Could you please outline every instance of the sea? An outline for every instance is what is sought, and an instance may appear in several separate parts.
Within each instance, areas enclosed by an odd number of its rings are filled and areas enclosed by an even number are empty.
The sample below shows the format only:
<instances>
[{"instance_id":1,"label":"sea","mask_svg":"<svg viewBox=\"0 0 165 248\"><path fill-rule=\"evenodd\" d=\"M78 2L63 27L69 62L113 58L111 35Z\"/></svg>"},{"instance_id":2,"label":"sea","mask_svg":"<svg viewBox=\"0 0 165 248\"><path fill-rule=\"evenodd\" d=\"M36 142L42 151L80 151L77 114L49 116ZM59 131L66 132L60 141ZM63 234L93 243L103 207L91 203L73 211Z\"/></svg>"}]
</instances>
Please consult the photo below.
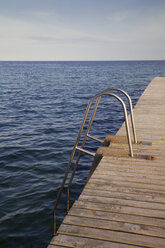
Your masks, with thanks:
<instances>
[{"instance_id":1,"label":"sea","mask_svg":"<svg viewBox=\"0 0 165 248\"><path fill-rule=\"evenodd\" d=\"M53 215L54 205L77 137L84 114L90 99L108 88L119 88L127 92L130 96L134 106L145 89L153 78L159 76L165 76L165 61L82 61L50 62L46 61L28 62L1 61L0 64L0 248L46 248L52 237L53 231ZM90 134L103 141L106 135L113 135L117 132L124 120L123 110L121 105L114 97L104 96L101 100L93 123L91 129ZM83 188L91 166L93 158L87 154L83 154L73 181L70 194L71 204L77 199ZM57 212L57 224L58 227L66 214L66 184ZM95 152L101 143L88 139L85 148L90 151ZM119 93L115 93L121 97L128 107L127 99ZM85 126L80 141L80 146L87 126ZM75 162L74 158L71 172ZM89 118L87 118L87 125L89 122Z\"/></svg>"}]
</instances>

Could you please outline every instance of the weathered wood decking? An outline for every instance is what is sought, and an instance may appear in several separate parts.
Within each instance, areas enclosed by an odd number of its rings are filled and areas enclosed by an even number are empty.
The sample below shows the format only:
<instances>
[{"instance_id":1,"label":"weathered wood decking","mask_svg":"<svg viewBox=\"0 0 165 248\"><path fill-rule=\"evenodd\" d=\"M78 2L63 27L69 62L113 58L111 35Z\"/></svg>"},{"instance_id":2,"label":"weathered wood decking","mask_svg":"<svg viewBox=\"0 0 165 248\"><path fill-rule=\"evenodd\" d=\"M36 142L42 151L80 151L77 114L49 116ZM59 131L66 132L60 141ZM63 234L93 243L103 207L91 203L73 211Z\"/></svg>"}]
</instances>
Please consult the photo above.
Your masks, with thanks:
<instances>
[{"instance_id":1,"label":"weathered wood decking","mask_svg":"<svg viewBox=\"0 0 165 248\"><path fill-rule=\"evenodd\" d=\"M133 145L135 155L150 155L154 157L154 160L149 160L137 158L104 156L98 166L79 198L74 204L60 227L57 236L54 236L48 248L65 247L82 247L89 248L93 247L116 248L150 247L155 248L165 248L165 78L155 78L149 85L139 100L134 110L136 128L138 140L153 142L152 145ZM127 145L111 144L111 146L121 149L126 149ZM125 135L124 123L116 135Z\"/></svg>"}]
</instances>

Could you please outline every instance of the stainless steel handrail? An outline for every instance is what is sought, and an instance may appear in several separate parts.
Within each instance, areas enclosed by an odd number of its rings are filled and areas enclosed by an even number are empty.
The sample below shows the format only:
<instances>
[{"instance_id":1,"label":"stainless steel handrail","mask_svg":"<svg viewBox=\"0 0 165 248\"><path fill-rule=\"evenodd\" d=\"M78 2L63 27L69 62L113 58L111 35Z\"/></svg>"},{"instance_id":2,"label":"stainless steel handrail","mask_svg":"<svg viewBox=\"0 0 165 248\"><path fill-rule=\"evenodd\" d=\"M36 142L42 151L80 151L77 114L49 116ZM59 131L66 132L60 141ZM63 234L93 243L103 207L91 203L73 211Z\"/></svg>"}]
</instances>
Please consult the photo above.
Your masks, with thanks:
<instances>
[{"instance_id":1,"label":"stainless steel handrail","mask_svg":"<svg viewBox=\"0 0 165 248\"><path fill-rule=\"evenodd\" d=\"M121 103L123 107L125 119L126 126L126 130L128 141L129 146L130 156L133 157L133 152L131 139L130 134L128 122L126 106L125 105L121 98L113 94L107 93L105 92L104 94L104 92L100 94L100 97L104 96L102 95L107 95L112 96L119 100ZM70 180L68 184L67 191L67 213L69 210L69 201L70 189L75 173L77 169L78 164L80 159L81 153L79 153L77 160L75 164L75 166L72 173ZM94 117L95 114L98 106L98 104L96 104L96 105L91 118L90 123L87 130L82 144L82 149L85 145L86 141L87 137L88 137L97 141L103 143L103 142L93 137L88 134L90 130ZM100 98L99 101L100 103Z\"/></svg>"},{"instance_id":2,"label":"stainless steel handrail","mask_svg":"<svg viewBox=\"0 0 165 248\"><path fill-rule=\"evenodd\" d=\"M123 90L116 88L109 88L102 92L105 93L106 93L110 91L118 91L125 95L127 98L129 102L129 106L131 119L132 129L134 140L135 145L137 142L136 132L135 128L134 117L133 112L132 101L129 95ZM90 123L87 130L82 144L82 149L85 145L87 137L91 139L95 140L101 143L103 143L103 141L89 135L89 132L98 106L101 98L101 95L97 102L91 118ZM68 185L67 192L67 213L69 210L69 198L71 185L76 171L77 169L78 164L81 156L81 151L79 154L74 168ZM92 99L91 100L92 102Z\"/></svg>"},{"instance_id":3,"label":"stainless steel handrail","mask_svg":"<svg viewBox=\"0 0 165 248\"><path fill-rule=\"evenodd\" d=\"M134 143L137 144L137 140L136 131L134 117L132 103L132 101L129 95L123 90L116 88L108 88L110 89L106 89L106 90L102 92L117 91L118 91L125 95L127 97L129 104L130 113L131 119L132 130L134 139Z\"/></svg>"},{"instance_id":4,"label":"stainless steel handrail","mask_svg":"<svg viewBox=\"0 0 165 248\"><path fill-rule=\"evenodd\" d=\"M94 100L97 99L94 110L87 129L86 134L83 141L81 148L83 149L86 142L87 136L92 124L95 114L101 98L103 95L107 95L115 97L122 105L125 119L126 129L127 136L129 148L129 152L131 157L133 157L133 152L129 127L127 115L127 112L125 104L122 99L114 94L104 92L100 94L98 94L91 99L87 107L82 124L81 125L76 141L72 152L64 178L59 192L57 196L57 198L54 209L54 236L56 233L56 213L57 207L61 197L68 174L70 170L71 165L80 139L85 123L86 122L89 111ZM82 151L80 151L74 168L69 184L68 188L70 189L71 184L76 170L77 168L78 163L81 156ZM69 209L69 202L67 199L67 209ZM68 200L69 198L69 191L68 189L67 194Z\"/></svg>"},{"instance_id":5,"label":"stainless steel handrail","mask_svg":"<svg viewBox=\"0 0 165 248\"><path fill-rule=\"evenodd\" d=\"M106 93L110 91L117 91L123 94L127 97L129 103L129 107L131 120L132 131L133 135L134 143L135 144L139 143L137 141L136 131L134 117L132 103L132 101L129 95L123 90L116 88L109 88L104 91L102 92ZM95 137L93 137L88 134L87 135L88 137L101 143L103 143L103 141L98 139Z\"/></svg>"}]
</instances>

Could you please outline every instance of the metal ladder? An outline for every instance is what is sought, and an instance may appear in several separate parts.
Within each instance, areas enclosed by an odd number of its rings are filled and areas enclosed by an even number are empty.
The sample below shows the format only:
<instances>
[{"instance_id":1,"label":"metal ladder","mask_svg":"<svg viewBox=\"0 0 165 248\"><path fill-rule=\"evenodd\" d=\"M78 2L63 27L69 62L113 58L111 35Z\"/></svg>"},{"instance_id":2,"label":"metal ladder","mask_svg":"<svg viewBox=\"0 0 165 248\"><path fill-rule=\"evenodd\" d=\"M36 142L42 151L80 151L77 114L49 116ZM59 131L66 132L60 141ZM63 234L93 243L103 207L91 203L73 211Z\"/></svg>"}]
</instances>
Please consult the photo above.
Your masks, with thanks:
<instances>
[{"instance_id":1,"label":"metal ladder","mask_svg":"<svg viewBox=\"0 0 165 248\"><path fill-rule=\"evenodd\" d=\"M79 152L73 171L67 187L67 213L69 210L69 198L70 188L77 168L82 152L83 152L90 155L94 157L96 153L93 153L84 149L85 144L87 139L88 138L92 139L101 143L103 143L103 141L94 137L90 135L89 134L95 115L101 99L104 96L114 97L116 99L121 103L123 109L125 120L125 124L128 143L129 152L129 156L132 157L134 156L133 153L132 143L131 138L129 126L128 122L128 118L126 106L122 99L120 97L113 93L109 93L109 92L114 91L120 92L127 97L129 103L129 107L132 127L133 139L134 144L137 144L137 140L135 126L133 111L131 98L130 97L126 92L120 89L114 88L109 88L101 93L94 96L90 101L88 105L81 125L75 144L68 164L62 184L58 194L57 197L54 209L54 234L55 236L57 231L56 222L56 214L58 205L61 198L62 192L63 192L67 177L71 167L75 154L76 151L80 151ZM80 146L78 146L84 126L86 122L89 112L90 109L95 99L96 101L95 106L89 122L89 124L84 137L84 138L80 148Z\"/></svg>"}]
</instances>

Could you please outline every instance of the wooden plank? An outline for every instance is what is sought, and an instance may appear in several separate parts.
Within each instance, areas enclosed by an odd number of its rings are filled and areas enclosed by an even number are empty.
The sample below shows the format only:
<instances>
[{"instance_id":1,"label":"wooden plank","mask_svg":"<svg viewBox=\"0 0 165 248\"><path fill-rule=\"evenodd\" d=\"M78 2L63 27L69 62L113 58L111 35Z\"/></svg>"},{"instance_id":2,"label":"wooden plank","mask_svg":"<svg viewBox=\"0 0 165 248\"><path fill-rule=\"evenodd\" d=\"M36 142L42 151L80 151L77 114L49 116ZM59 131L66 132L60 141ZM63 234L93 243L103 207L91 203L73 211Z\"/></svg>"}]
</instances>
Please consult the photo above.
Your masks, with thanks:
<instances>
[{"instance_id":1,"label":"wooden plank","mask_svg":"<svg viewBox=\"0 0 165 248\"><path fill-rule=\"evenodd\" d=\"M154 197L159 197L159 196L163 198L164 200L165 195L165 191L154 190L149 188L148 189L140 188L131 187L127 187L127 185L123 185L109 184L97 183L90 181L89 181L85 188L91 189L94 188L100 190L116 192L119 192L132 194L145 195L152 196L154 200Z\"/></svg>"},{"instance_id":2,"label":"wooden plank","mask_svg":"<svg viewBox=\"0 0 165 248\"><path fill-rule=\"evenodd\" d=\"M123 181L139 183L149 184L156 185L160 185L164 186L164 191L165 189L165 180L161 180L161 178L158 180L150 178L136 177L131 176L127 175L123 176L118 173L118 175L102 174L101 174L97 172L92 176L92 179L101 179L110 181L114 182L115 181L121 182Z\"/></svg>"},{"instance_id":3,"label":"wooden plank","mask_svg":"<svg viewBox=\"0 0 165 248\"><path fill-rule=\"evenodd\" d=\"M120 192L114 192L106 190L99 190L95 188L96 187L90 188L86 187L82 193L82 195L95 196L99 196L112 198L116 198L128 200L133 200L145 202L152 202L161 203L165 204L165 197L155 196L154 197L150 195L146 194L147 195L137 194L132 194Z\"/></svg>"},{"instance_id":4,"label":"wooden plank","mask_svg":"<svg viewBox=\"0 0 165 248\"><path fill-rule=\"evenodd\" d=\"M109 163L106 161L101 161L97 168L99 171L100 167L110 168L110 169L113 168L113 167L118 169L118 167L120 168L124 168L140 170L148 170L150 167L151 171L152 172L157 171L158 173L161 172L164 174L165 170L164 161L160 161L164 163L160 164L162 163L157 164L155 163L150 166L150 164L144 163L136 163L129 160L127 164L126 161L117 160L117 161L113 159L112 161L112 157L110 158L109 159ZM149 173L151 172L149 171L148 171Z\"/></svg>"},{"instance_id":5,"label":"wooden plank","mask_svg":"<svg viewBox=\"0 0 165 248\"><path fill-rule=\"evenodd\" d=\"M94 210L98 210L116 213L120 213L131 214L135 215L146 216L156 218L161 218L165 219L165 211L161 210L139 208L127 206L124 206L112 204L99 203L93 202L83 201L77 200L79 201L75 201L74 206L76 208L82 208Z\"/></svg>"},{"instance_id":6,"label":"wooden plank","mask_svg":"<svg viewBox=\"0 0 165 248\"><path fill-rule=\"evenodd\" d=\"M78 248L91 248L95 247L102 248L100 247L109 248L142 248L144 246L136 246L132 245L124 244L108 241L95 239L93 238L89 238L73 236L62 234L58 234L57 236L52 239L51 243L54 244L61 244L65 243L69 246L67 247ZM52 246L51 248L53 248Z\"/></svg>"},{"instance_id":7,"label":"wooden plank","mask_svg":"<svg viewBox=\"0 0 165 248\"><path fill-rule=\"evenodd\" d=\"M118 165L123 166L123 165L131 167L137 166L137 168L148 168L162 170L164 171L165 167L164 161L152 160L147 160L128 158L127 159L123 157L116 158L112 156L110 160L109 157L103 157L99 165L98 164L98 169L102 164L105 165L110 166L114 166Z\"/></svg>"},{"instance_id":8,"label":"wooden plank","mask_svg":"<svg viewBox=\"0 0 165 248\"><path fill-rule=\"evenodd\" d=\"M146 151L150 153L151 152L162 153L162 155L165 151L165 147L163 145L163 141L161 146L160 141L158 144L158 139L156 143L156 141L152 139L152 141L150 138L150 141L148 139L148 141L151 142L151 145L143 144L133 144L133 149L136 151L141 150ZM120 143L112 143L111 146L116 147L120 147L127 149L128 149L128 144ZM146 140L143 142L147 142ZM139 129L142 130L142 128ZM143 161L142 158L141 161ZM142 134L142 131L141 132ZM145 132L146 134L146 131Z\"/></svg>"},{"instance_id":9,"label":"wooden plank","mask_svg":"<svg viewBox=\"0 0 165 248\"><path fill-rule=\"evenodd\" d=\"M61 234L66 234L74 236L85 237L114 242L122 243L140 246L144 246L152 248L164 248L165 243L165 239L161 238L154 237L142 235L129 233L123 232L114 231L106 230L84 227L69 225L62 224L59 229L58 233Z\"/></svg>"},{"instance_id":10,"label":"wooden plank","mask_svg":"<svg viewBox=\"0 0 165 248\"><path fill-rule=\"evenodd\" d=\"M108 173L106 174L113 172L120 173L120 172L124 173L128 173L129 176L129 173L137 173L135 174L142 176L140 175L145 175L146 173L150 176L161 177L165 177L165 168L158 169L157 167L155 168L150 168L150 171L148 167L144 167L140 168L136 165L134 167L132 166L127 166L123 165L119 166L118 164L113 164L105 165L107 164L103 164L99 166L98 166L96 170L96 172L102 172L106 171Z\"/></svg>"},{"instance_id":11,"label":"wooden plank","mask_svg":"<svg viewBox=\"0 0 165 248\"><path fill-rule=\"evenodd\" d=\"M142 201L128 200L117 198L119 199L107 197L101 196L96 196L81 194L78 200L83 201L85 201L99 203L116 205L127 206L139 208L149 209L160 210L165 211L165 204L158 203L154 203Z\"/></svg>"},{"instance_id":12,"label":"wooden plank","mask_svg":"<svg viewBox=\"0 0 165 248\"><path fill-rule=\"evenodd\" d=\"M142 154L151 155L153 156L153 160L158 160L159 156L160 158L163 157L164 157L165 151L165 149L163 148L156 148L156 147L152 149L148 149L146 146L143 148L137 146L133 146L134 153L135 155L135 160L136 158L136 154ZM109 147L113 148L117 149L115 148L121 149L128 150L128 146L127 146L124 144L114 144ZM140 157L138 158L142 160L141 161L145 160L145 158L140 158Z\"/></svg>"},{"instance_id":13,"label":"wooden plank","mask_svg":"<svg viewBox=\"0 0 165 248\"><path fill-rule=\"evenodd\" d=\"M98 167L95 171L95 175L102 175L119 176L131 178L133 177L138 178L148 179L155 180L160 180L164 182L165 182L165 173L163 176L161 173L157 175L158 174L152 173L147 173L147 169L145 172L144 170L140 171L136 170L132 170L130 169L126 171L119 170L115 169L117 170L112 170L109 168L105 171L102 167L100 168L98 170ZM122 169L124 170L124 168Z\"/></svg>"},{"instance_id":14,"label":"wooden plank","mask_svg":"<svg viewBox=\"0 0 165 248\"><path fill-rule=\"evenodd\" d=\"M145 225L156 226L160 227L165 228L165 219L156 218L136 215L130 214L125 214L120 213L103 211L95 210L88 209L76 208L73 206L70 210L68 214L69 215L75 216L79 216L93 218L93 217L97 219L108 220L123 222L126 222Z\"/></svg>"},{"instance_id":15,"label":"wooden plank","mask_svg":"<svg viewBox=\"0 0 165 248\"><path fill-rule=\"evenodd\" d=\"M162 192L160 191L164 192L164 186L162 185L153 185L155 184L151 185L146 183L143 183L129 182L125 181L109 180L94 178L92 176L89 181L90 183L103 184L109 186L107 185L122 186L131 187L135 188L140 189L152 190Z\"/></svg>"},{"instance_id":16,"label":"wooden plank","mask_svg":"<svg viewBox=\"0 0 165 248\"><path fill-rule=\"evenodd\" d=\"M94 217L93 218L85 217L72 216L68 215L69 216L66 216L63 222L63 224L81 226L95 228L97 228L106 230L110 230L126 232L131 233L146 235L156 237L160 237L165 238L165 229L160 227L148 226L149 225L136 224L128 222L120 222L105 220L101 220Z\"/></svg>"}]
</instances>

